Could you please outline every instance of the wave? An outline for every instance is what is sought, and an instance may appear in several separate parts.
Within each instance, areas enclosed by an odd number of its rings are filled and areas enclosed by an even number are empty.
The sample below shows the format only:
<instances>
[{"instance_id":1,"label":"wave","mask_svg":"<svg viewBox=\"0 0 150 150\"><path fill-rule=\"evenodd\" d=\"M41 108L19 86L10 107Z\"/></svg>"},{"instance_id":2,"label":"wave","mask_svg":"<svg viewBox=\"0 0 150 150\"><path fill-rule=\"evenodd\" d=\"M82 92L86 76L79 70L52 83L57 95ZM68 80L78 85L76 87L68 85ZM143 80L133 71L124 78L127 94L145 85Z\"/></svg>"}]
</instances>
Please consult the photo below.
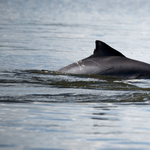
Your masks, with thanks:
<instances>
[{"instance_id":1,"label":"wave","mask_svg":"<svg viewBox=\"0 0 150 150\"><path fill-rule=\"evenodd\" d=\"M0 96L0 102L58 102L114 102L132 102L149 101L149 94L150 88L148 87L150 80L123 80L109 77L105 76L92 75L71 75L59 74L56 72L45 70L15 70L11 72L6 71L0 72L0 87L1 91Z\"/></svg>"}]
</instances>

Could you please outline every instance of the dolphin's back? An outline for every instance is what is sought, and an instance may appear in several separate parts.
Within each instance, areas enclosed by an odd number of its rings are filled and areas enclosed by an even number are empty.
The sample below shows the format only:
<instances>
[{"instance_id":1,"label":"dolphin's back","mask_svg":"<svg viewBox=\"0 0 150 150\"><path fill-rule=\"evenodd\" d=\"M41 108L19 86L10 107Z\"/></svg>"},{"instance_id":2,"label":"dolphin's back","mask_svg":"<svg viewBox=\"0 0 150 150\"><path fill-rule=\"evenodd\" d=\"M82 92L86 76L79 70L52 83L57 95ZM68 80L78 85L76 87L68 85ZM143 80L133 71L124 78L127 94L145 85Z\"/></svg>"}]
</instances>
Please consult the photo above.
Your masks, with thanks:
<instances>
[{"instance_id":1,"label":"dolphin's back","mask_svg":"<svg viewBox=\"0 0 150 150\"><path fill-rule=\"evenodd\" d=\"M76 62L58 70L58 72L66 73L77 74L94 74L102 70L103 70L104 64L106 68L106 64L102 62L104 61L105 63L104 58L108 57L109 58L113 56L125 57L125 56L116 50L112 48L108 45L101 41L97 41L99 40L95 41L96 47L93 53L94 54L82 60Z\"/></svg>"},{"instance_id":2,"label":"dolphin's back","mask_svg":"<svg viewBox=\"0 0 150 150\"><path fill-rule=\"evenodd\" d=\"M130 59L124 56L123 54L112 48L106 44L100 41L96 41L96 47L94 51L93 55L90 56L86 58L71 64L58 70L58 72L72 74L92 74L105 75L118 77L123 78L127 78L131 79L136 78L150 78L150 65L146 63Z\"/></svg>"}]
</instances>

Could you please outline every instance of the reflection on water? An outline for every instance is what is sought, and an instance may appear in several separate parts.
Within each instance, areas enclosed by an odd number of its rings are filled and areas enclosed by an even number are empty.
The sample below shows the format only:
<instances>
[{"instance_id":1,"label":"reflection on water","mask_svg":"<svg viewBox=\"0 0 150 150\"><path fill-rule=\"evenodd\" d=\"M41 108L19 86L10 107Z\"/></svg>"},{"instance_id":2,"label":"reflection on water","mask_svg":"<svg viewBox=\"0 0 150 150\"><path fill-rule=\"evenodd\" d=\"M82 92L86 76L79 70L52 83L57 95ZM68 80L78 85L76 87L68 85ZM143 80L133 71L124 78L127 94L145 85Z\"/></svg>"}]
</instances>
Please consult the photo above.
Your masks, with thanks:
<instances>
[{"instance_id":1,"label":"reflection on water","mask_svg":"<svg viewBox=\"0 0 150 150\"><path fill-rule=\"evenodd\" d=\"M1 103L0 108L1 106L1 122L0 124L2 128L0 129L1 134L0 138L1 144L1 148L4 147L9 147L17 149L25 148L29 149L36 148L49 148L49 147L58 149L62 147L65 149L72 149L72 145L74 149L80 148L84 149L88 148L89 149L93 148L96 149L100 147L109 149L110 148L116 148L120 147L129 148L144 148L142 147L148 148L150 143L148 138L139 138L149 134L149 123L150 123L148 119L150 114L149 104L143 105L136 105L136 103L132 104L134 105L123 103L95 103L59 103L59 105L56 103L41 103L36 102L32 103L9 103ZM2 142L6 144L3 146ZM8 117L6 119L6 113ZM44 143L41 146L41 142Z\"/></svg>"}]
</instances>

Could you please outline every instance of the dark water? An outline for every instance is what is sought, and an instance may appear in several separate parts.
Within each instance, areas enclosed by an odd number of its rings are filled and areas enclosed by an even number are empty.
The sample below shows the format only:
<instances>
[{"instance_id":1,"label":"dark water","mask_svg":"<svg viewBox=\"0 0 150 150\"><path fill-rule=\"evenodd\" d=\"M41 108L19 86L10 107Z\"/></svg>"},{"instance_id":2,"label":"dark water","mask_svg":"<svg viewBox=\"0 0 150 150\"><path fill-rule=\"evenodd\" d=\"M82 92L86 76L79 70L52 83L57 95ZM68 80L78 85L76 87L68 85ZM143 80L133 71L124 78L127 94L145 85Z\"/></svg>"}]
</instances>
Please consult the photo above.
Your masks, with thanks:
<instances>
[{"instance_id":1,"label":"dark water","mask_svg":"<svg viewBox=\"0 0 150 150\"><path fill-rule=\"evenodd\" d=\"M120 51L128 57L150 63L150 55L149 51L150 45L150 32L149 27L150 21L149 17L150 11L150 2L147 0L128 1L110 0L106 1L92 0L73 1L67 0L30 0L26 1L8 0L1 0L0 3L0 89L0 149L29 150L66 150L87 149L91 150L108 149L150 149L150 135L150 110L149 106L150 102L150 80L124 80L104 76L74 75L69 75L57 74L55 71L60 68L71 63L86 57L93 53L95 40L102 40Z\"/></svg>"}]
</instances>

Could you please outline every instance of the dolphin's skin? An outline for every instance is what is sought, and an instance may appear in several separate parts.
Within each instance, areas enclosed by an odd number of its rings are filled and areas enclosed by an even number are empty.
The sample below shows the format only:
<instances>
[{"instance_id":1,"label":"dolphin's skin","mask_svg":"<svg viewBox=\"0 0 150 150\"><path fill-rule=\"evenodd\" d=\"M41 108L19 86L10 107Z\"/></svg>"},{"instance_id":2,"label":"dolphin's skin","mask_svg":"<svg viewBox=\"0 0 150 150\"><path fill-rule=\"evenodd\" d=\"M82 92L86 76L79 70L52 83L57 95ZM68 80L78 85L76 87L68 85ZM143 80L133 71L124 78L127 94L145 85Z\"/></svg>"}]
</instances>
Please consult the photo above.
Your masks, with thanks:
<instances>
[{"instance_id":1,"label":"dolphin's skin","mask_svg":"<svg viewBox=\"0 0 150 150\"><path fill-rule=\"evenodd\" d=\"M150 64L149 64L131 59L130 59L126 57L122 54L116 50L112 48L103 42L101 41L96 41L96 47L94 51L93 55L90 56L86 58L71 64L65 67L58 70L57 72L71 74L93 74L104 75L122 78L125 79L150 79Z\"/></svg>"}]
</instances>

